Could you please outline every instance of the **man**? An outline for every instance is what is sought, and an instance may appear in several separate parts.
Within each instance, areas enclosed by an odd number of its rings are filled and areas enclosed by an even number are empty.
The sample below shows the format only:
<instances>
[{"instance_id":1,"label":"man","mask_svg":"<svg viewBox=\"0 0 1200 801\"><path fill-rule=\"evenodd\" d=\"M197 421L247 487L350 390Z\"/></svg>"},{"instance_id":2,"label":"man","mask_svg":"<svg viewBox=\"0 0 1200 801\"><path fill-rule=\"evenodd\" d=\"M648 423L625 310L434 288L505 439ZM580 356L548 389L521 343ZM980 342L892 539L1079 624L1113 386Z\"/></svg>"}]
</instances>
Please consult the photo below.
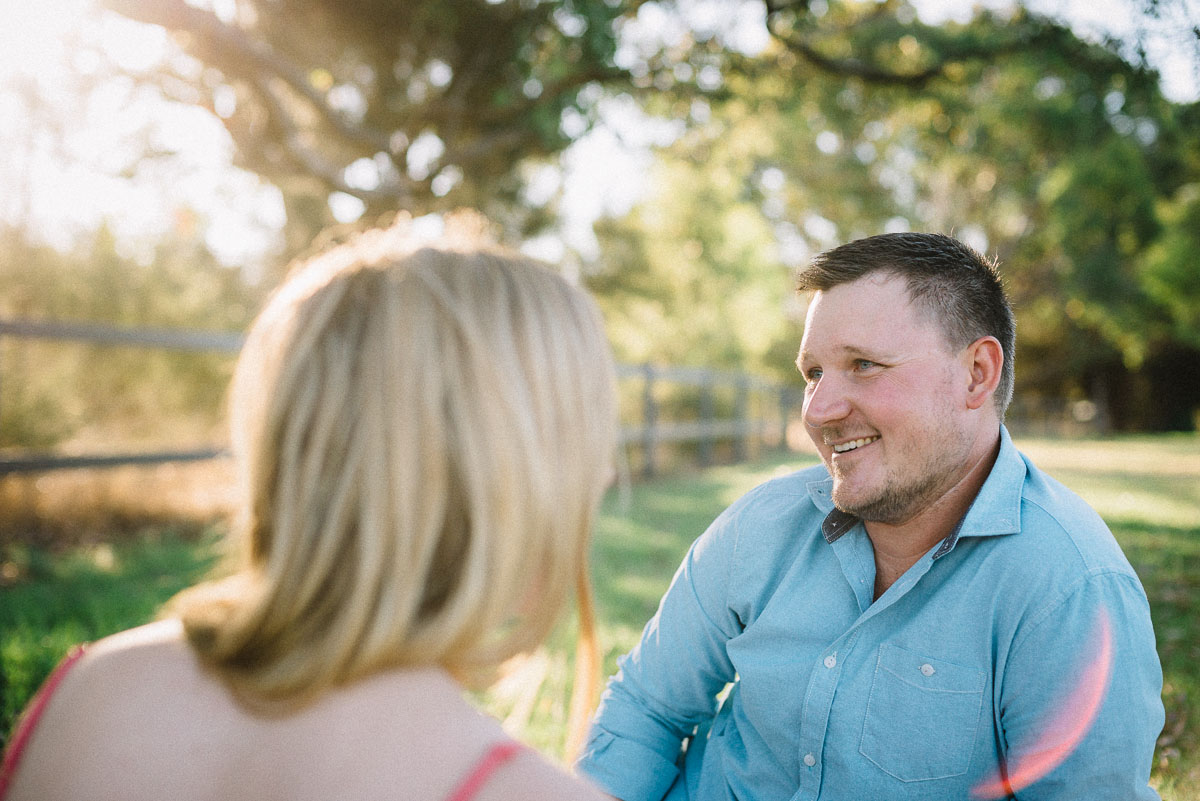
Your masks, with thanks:
<instances>
[{"instance_id":1,"label":"man","mask_svg":"<svg viewBox=\"0 0 1200 801\"><path fill-rule=\"evenodd\" d=\"M1093 510L1017 452L1002 422L1012 392L1014 321L994 266L949 236L897 233L859 240L820 255L800 277L800 290L813 292L797 363L807 382L803 417L824 464L764 484L728 508L692 546L638 645L609 684L578 768L623 801L725 801L885 801L1014 797L1020 799L1156 799L1147 782L1156 737L1162 726L1161 677L1145 591L1107 528Z\"/></svg>"}]
</instances>

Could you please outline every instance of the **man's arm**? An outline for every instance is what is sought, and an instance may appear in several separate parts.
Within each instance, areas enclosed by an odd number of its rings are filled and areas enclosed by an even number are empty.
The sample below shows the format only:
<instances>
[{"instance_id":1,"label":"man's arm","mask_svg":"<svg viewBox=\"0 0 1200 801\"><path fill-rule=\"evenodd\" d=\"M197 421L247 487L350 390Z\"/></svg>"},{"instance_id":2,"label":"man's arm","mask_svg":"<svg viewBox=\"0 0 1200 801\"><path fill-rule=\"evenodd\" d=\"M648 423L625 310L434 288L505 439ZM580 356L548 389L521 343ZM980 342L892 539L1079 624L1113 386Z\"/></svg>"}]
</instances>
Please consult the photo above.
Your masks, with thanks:
<instances>
[{"instance_id":1,"label":"man's arm","mask_svg":"<svg viewBox=\"0 0 1200 801\"><path fill-rule=\"evenodd\" d=\"M1159 798L1148 782L1156 739L1165 720L1161 698L1162 679L1147 600L1135 577L1121 572L1097 571L1079 582L1059 599L1049 599L1041 614L1017 637L1003 673L1001 727L1006 747L1007 776L996 778L1007 782L1019 801L1061 801L1084 798L1094 801L1141 801ZM989 793L979 792L980 797L999 797Z\"/></svg>"},{"instance_id":2,"label":"man's arm","mask_svg":"<svg viewBox=\"0 0 1200 801\"><path fill-rule=\"evenodd\" d=\"M729 575L736 557L738 504L724 512L689 550L637 646L619 661L620 671L609 682L577 768L605 791L624 801L660 801L679 773L677 765L683 741L715 715L716 696L734 677L734 670L726 651L726 642L740 631L741 623L728 604Z\"/></svg>"}]
</instances>

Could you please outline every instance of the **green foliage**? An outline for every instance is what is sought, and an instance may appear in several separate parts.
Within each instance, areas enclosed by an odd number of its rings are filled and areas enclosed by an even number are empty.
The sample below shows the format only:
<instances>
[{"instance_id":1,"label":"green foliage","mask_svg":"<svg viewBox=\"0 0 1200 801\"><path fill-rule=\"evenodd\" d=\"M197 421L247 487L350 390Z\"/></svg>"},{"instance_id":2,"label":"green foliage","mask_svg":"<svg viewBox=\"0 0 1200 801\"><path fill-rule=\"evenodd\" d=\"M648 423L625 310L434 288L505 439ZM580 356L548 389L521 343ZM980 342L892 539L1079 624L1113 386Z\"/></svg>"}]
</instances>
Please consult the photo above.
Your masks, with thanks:
<instances>
[{"instance_id":1,"label":"green foliage","mask_svg":"<svg viewBox=\"0 0 1200 801\"><path fill-rule=\"evenodd\" d=\"M286 253L304 251L331 218L327 200L335 189L363 200L368 224L400 208L417 214L466 205L480 207L514 236L531 234L554 221L554 198L534 209L522 183L596 121L604 93L628 92L652 114L683 123L684 133L659 155L652 196L625 219L600 223L601 259L587 280L600 297L618 355L625 360L735 367L792 379L801 310L791 297L789 271L815 251L861 236L902 228L954 232L999 256L1019 313L1018 408L1033 409L1088 398L1101 406L1100 419L1116 429L1189 427L1200 404L1200 387L1161 391L1165 365L1174 360L1200 373L1200 287L1189 255L1195 251L1200 157L1200 107L1167 103L1134 43L1088 43L1057 22L1017 8L1009 15L982 11L966 24L927 25L903 2L765 3L768 46L756 54L737 49L720 26L697 27L685 4L566 0L530 3L247 0L223 15L183 0L105 0L119 14L166 27L207 69L169 76L152 70L132 76L179 101L219 111L236 148L235 162L279 185L289 214ZM17 263L41 262L58 314L93 314L83 286L107 286L109 320L194 321L194 309L226 310L200 327L244 324L244 307L218 270L190 277L200 261L157 261L137 284L183 294L179 315L155 300L146 308L113 299L136 297L102 235L79 290L46 253ZM32 379L18 383L17 402L0 406L9 443L47 444L80 430L51 387ZM1127 11L1156 19L1178 15L1180 3L1128 1ZM177 382L201 395L224 387L222 369L196 366L214 380ZM622 36L655 15L682 32ZM182 368L150 366L146 370L174 377ZM131 388L115 383L102 387L113 398Z\"/></svg>"},{"instance_id":2,"label":"green foliage","mask_svg":"<svg viewBox=\"0 0 1200 801\"><path fill-rule=\"evenodd\" d=\"M746 198L737 197L741 189L734 181L723 182L678 163L659 165L666 193L623 221L598 225L598 232L605 255L605 270L588 280L605 314L610 340L619 359L629 362L655 361L663 364L720 367L762 373L772 371L767 355L774 355L774 346L796 335L787 318L788 273L774 252L770 227Z\"/></svg>"},{"instance_id":3,"label":"green foliage","mask_svg":"<svg viewBox=\"0 0 1200 801\"><path fill-rule=\"evenodd\" d=\"M1200 182L1183 186L1174 198L1160 200L1158 216L1164 227L1164 231L1147 250L1143 264L1142 279L1147 293L1159 307L1167 312L1164 323L1170 327L1170 336L1194 348L1200 348L1200 271L1196 264L1196 254L1200 252Z\"/></svg>"},{"instance_id":4,"label":"green foliage","mask_svg":"<svg viewBox=\"0 0 1200 801\"><path fill-rule=\"evenodd\" d=\"M121 442L128 445L160 442L165 438L207 444L223 417L223 401L233 365L232 354L182 352L137 347L7 338L0 339L0 447L44 448L78 438ZM6 289L0 300L0 318L99 323L115 327L181 328L222 332L243 330L257 308L263 290L244 284L238 271L221 266L202 246L187 242L163 242L146 265L121 254L106 228L68 254L29 241L20 231L9 229L0 232L0 282Z\"/></svg>"},{"instance_id":5,"label":"green foliage","mask_svg":"<svg viewBox=\"0 0 1200 801\"><path fill-rule=\"evenodd\" d=\"M969 23L930 27L911 21L895 3L869 12L849 4L831 4L826 16L775 20L791 26L766 53L753 57L722 53L723 86L689 107L689 131L660 153L654 194L625 220L609 224L600 232L605 261L592 285L600 295L619 347L632 357L709 353L713 359L786 370L798 343L797 331L775 322L786 310L787 276L775 265L802 263L811 253L854 238L899 228L956 233L998 255L1018 314L1018 414L1065 399L1092 398L1101 408L1103 423L1122 429L1186 427L1200 405L1200 387L1161 393L1160 365L1170 356L1200 373L1196 246L1196 185L1200 178L1200 126L1195 125L1196 109L1164 101L1155 74L1118 56L1113 46L1085 43L1056 23L1021 12L1006 20L982 13ZM680 88L648 103L649 110L678 117L684 91ZM747 315L708 309L757 292L762 301ZM738 252L736 235L779 244ZM687 322L651 323L680 313Z\"/></svg>"},{"instance_id":6,"label":"green foliage","mask_svg":"<svg viewBox=\"0 0 1200 801\"><path fill-rule=\"evenodd\" d=\"M40 684L73 645L95 640L153 619L159 607L173 595L201 578L214 564L215 530L197 538L168 530L150 532L134 540L113 544L100 544L56 555L40 549L7 546L0 555L0 628L6 633L0 648L0 731L7 736L16 718Z\"/></svg>"}]
</instances>

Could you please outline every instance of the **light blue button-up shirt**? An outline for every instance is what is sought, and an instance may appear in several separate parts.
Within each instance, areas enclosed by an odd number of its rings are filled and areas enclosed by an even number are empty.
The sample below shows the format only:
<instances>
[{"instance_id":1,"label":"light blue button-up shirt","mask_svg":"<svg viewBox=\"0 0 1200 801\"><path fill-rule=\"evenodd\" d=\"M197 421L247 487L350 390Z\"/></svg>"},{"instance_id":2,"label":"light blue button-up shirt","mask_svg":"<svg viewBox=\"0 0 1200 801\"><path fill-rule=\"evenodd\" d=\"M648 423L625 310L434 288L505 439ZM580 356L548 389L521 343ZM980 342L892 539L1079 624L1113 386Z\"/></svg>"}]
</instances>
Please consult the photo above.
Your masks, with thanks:
<instances>
[{"instance_id":1,"label":"light blue button-up shirt","mask_svg":"<svg viewBox=\"0 0 1200 801\"><path fill-rule=\"evenodd\" d=\"M1105 524L1088 505L1021 456L1002 427L1000 451L988 479L956 531L929 551L875 601L873 548L860 521L832 508L830 479L824 467L815 467L766 483L736 502L693 544L638 644L609 682L578 768L608 792L626 801L728 801L901 801L1008 797L1004 781L1018 799L1158 799L1148 782L1154 744L1163 724L1162 679L1145 591Z\"/></svg>"}]
</instances>

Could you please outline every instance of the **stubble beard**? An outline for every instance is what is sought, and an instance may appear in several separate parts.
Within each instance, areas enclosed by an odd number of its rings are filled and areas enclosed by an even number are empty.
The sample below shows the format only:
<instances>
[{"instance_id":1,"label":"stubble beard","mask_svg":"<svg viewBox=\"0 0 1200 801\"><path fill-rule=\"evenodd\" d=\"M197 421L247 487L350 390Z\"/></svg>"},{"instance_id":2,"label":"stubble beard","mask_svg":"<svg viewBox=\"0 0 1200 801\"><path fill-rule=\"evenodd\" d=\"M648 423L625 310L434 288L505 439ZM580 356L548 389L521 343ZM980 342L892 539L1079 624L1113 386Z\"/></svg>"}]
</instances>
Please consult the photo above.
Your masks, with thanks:
<instances>
[{"instance_id":1,"label":"stubble beard","mask_svg":"<svg viewBox=\"0 0 1200 801\"><path fill-rule=\"evenodd\" d=\"M848 497L843 484L835 471L832 499L838 509L866 521L897 525L909 520L935 500L943 477L939 474L925 473L920 480L904 486L892 476L875 494L856 499Z\"/></svg>"},{"instance_id":2,"label":"stubble beard","mask_svg":"<svg viewBox=\"0 0 1200 801\"><path fill-rule=\"evenodd\" d=\"M954 476L964 474L967 462L966 453L951 458L944 452L927 455L921 464L908 465L903 474L891 472L885 477L882 485L873 491L869 490L856 498L848 494L846 484L849 475L832 464L828 467L834 479L832 497L835 507L864 521L896 525L906 522L931 505L955 483Z\"/></svg>"}]
</instances>

